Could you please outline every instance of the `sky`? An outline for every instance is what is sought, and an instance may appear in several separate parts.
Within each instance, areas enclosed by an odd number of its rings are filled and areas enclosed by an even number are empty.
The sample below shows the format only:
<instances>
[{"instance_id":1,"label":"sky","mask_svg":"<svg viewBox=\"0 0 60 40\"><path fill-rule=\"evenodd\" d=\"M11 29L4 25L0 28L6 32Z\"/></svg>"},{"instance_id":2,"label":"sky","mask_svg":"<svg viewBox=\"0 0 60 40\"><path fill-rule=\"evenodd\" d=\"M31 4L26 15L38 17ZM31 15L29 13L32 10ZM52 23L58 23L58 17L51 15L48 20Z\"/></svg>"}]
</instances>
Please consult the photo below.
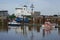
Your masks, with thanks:
<instances>
[{"instance_id":1,"label":"sky","mask_svg":"<svg viewBox=\"0 0 60 40\"><path fill-rule=\"evenodd\" d=\"M15 8L22 7L23 5L27 5L29 10L30 10L31 3L32 4L34 4L34 11L40 11L41 13L41 15L49 15L60 14L60 0L0 0L0 10L8 10L8 13L11 14L15 13L16 9L15 11Z\"/></svg>"}]
</instances>

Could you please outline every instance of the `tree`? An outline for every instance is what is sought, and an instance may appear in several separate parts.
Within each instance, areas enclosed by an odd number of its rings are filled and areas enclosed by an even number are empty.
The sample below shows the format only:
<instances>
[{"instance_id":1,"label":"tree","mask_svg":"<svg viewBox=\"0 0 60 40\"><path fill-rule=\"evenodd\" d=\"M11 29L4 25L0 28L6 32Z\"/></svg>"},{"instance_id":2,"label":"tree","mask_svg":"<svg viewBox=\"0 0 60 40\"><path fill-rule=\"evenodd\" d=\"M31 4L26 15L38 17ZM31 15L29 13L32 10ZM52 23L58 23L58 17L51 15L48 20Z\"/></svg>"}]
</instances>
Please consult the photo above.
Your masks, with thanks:
<instances>
[{"instance_id":1,"label":"tree","mask_svg":"<svg viewBox=\"0 0 60 40\"><path fill-rule=\"evenodd\" d=\"M13 14L8 17L11 19L12 19L16 18L15 14Z\"/></svg>"},{"instance_id":2,"label":"tree","mask_svg":"<svg viewBox=\"0 0 60 40\"><path fill-rule=\"evenodd\" d=\"M52 15L56 17L59 15L54 14L56 15Z\"/></svg>"}]
</instances>

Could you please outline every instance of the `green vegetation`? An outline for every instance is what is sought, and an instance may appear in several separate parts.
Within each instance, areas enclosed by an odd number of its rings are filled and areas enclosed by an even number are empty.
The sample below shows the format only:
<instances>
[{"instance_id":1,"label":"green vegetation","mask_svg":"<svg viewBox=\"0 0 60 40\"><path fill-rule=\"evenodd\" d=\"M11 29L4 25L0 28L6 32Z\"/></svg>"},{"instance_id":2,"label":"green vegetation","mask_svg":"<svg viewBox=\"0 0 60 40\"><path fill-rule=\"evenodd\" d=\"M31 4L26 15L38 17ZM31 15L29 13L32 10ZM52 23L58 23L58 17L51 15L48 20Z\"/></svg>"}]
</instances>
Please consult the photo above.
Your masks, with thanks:
<instances>
[{"instance_id":1,"label":"green vegetation","mask_svg":"<svg viewBox=\"0 0 60 40\"><path fill-rule=\"evenodd\" d=\"M0 26L2 26L2 22L0 22Z\"/></svg>"},{"instance_id":2,"label":"green vegetation","mask_svg":"<svg viewBox=\"0 0 60 40\"><path fill-rule=\"evenodd\" d=\"M31 18L33 17L29 15L30 16L26 16L26 17Z\"/></svg>"},{"instance_id":3,"label":"green vegetation","mask_svg":"<svg viewBox=\"0 0 60 40\"><path fill-rule=\"evenodd\" d=\"M59 15L52 15L56 17Z\"/></svg>"},{"instance_id":4,"label":"green vegetation","mask_svg":"<svg viewBox=\"0 0 60 40\"><path fill-rule=\"evenodd\" d=\"M17 17L13 14L8 17L8 18L13 19Z\"/></svg>"}]
</instances>

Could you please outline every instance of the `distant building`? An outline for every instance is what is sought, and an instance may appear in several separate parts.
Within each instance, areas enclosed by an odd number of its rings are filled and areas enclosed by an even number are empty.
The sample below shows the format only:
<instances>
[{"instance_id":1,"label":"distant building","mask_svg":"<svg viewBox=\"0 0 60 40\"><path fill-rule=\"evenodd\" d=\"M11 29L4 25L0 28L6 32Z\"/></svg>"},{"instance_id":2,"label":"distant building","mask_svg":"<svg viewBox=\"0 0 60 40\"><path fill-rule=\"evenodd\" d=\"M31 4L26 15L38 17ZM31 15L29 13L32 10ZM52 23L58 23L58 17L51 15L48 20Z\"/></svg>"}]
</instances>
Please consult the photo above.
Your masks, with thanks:
<instances>
[{"instance_id":1,"label":"distant building","mask_svg":"<svg viewBox=\"0 0 60 40\"><path fill-rule=\"evenodd\" d=\"M28 12L26 7L22 7L20 8L14 8L16 9L15 16L18 17L22 17L22 15L31 15L31 14L29 11Z\"/></svg>"},{"instance_id":2,"label":"distant building","mask_svg":"<svg viewBox=\"0 0 60 40\"><path fill-rule=\"evenodd\" d=\"M8 15L8 11L6 10L1 10L0 13L0 19L3 19L1 18L6 19Z\"/></svg>"},{"instance_id":3,"label":"distant building","mask_svg":"<svg viewBox=\"0 0 60 40\"><path fill-rule=\"evenodd\" d=\"M40 12L36 11L34 13L35 16L40 16Z\"/></svg>"},{"instance_id":4,"label":"distant building","mask_svg":"<svg viewBox=\"0 0 60 40\"><path fill-rule=\"evenodd\" d=\"M34 11L33 15L32 13L31 15L35 17L36 17L40 16L40 12L38 11Z\"/></svg>"}]
</instances>

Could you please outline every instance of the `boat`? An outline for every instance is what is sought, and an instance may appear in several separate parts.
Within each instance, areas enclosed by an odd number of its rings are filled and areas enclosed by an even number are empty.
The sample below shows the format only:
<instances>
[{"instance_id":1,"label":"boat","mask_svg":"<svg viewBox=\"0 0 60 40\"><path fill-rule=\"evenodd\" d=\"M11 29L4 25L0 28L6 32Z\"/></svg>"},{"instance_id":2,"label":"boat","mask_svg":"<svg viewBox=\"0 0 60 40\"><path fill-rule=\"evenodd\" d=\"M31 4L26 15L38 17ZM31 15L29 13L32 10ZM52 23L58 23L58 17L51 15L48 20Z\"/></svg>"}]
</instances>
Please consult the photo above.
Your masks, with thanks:
<instances>
[{"instance_id":1,"label":"boat","mask_svg":"<svg viewBox=\"0 0 60 40\"><path fill-rule=\"evenodd\" d=\"M54 24L48 21L46 21L42 26L43 29L55 28L56 26L56 24Z\"/></svg>"},{"instance_id":2,"label":"boat","mask_svg":"<svg viewBox=\"0 0 60 40\"><path fill-rule=\"evenodd\" d=\"M29 19L27 18L20 18L18 17L14 20L19 23L24 22L25 23L29 23Z\"/></svg>"},{"instance_id":3,"label":"boat","mask_svg":"<svg viewBox=\"0 0 60 40\"><path fill-rule=\"evenodd\" d=\"M22 24L15 22L17 21L11 21L13 22L8 22L8 25L11 26L20 26Z\"/></svg>"}]
</instances>

